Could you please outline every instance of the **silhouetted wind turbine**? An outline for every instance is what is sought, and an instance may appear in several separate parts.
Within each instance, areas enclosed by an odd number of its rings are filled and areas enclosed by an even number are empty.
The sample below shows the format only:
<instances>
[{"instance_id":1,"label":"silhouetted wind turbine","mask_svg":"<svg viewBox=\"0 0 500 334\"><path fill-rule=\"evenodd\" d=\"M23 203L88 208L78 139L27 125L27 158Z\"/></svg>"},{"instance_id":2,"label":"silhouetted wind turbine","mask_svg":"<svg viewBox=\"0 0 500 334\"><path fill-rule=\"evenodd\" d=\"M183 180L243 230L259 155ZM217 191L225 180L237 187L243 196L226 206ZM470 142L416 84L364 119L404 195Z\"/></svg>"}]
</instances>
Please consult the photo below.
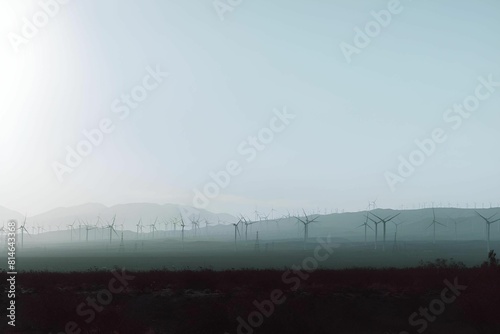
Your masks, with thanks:
<instances>
[{"instance_id":1,"label":"silhouetted wind turbine","mask_svg":"<svg viewBox=\"0 0 500 334\"><path fill-rule=\"evenodd\" d=\"M366 221L361 225L357 227L359 228L364 226L364 242L366 246L367 240L367 228L369 228L373 231L374 231L372 227L368 225L368 216L366 216Z\"/></svg>"},{"instance_id":2,"label":"silhouetted wind turbine","mask_svg":"<svg viewBox=\"0 0 500 334\"><path fill-rule=\"evenodd\" d=\"M391 217L387 217L384 219L383 219L371 212L370 213L378 219L379 219L379 222L376 222L370 218L369 219L373 221L376 225L379 223L381 223L383 224L383 251L385 251L386 239L386 224L395 218L397 217L402 213L399 213ZM376 238L377 240L377 237Z\"/></svg>"},{"instance_id":3,"label":"silhouetted wind turbine","mask_svg":"<svg viewBox=\"0 0 500 334\"><path fill-rule=\"evenodd\" d=\"M81 231L82 223L80 219L78 219L79 224L78 227L79 241L81 241Z\"/></svg>"},{"instance_id":4,"label":"silhouetted wind turbine","mask_svg":"<svg viewBox=\"0 0 500 334\"><path fill-rule=\"evenodd\" d=\"M172 225L173 223L174 231L174 236L176 235L177 227L177 226L179 223L177 218L175 217L171 219Z\"/></svg>"},{"instance_id":5,"label":"silhouetted wind turbine","mask_svg":"<svg viewBox=\"0 0 500 334\"><path fill-rule=\"evenodd\" d=\"M256 221L253 222L249 221L251 222L247 221L242 215L242 221L245 226L245 241L248 241L247 235L248 231L248 228L249 226L254 224L258 222Z\"/></svg>"},{"instance_id":6,"label":"silhouetted wind turbine","mask_svg":"<svg viewBox=\"0 0 500 334\"><path fill-rule=\"evenodd\" d=\"M89 225L88 224L88 223L85 224L86 234L86 242L88 242L88 234L90 230L96 229L96 227Z\"/></svg>"},{"instance_id":7,"label":"silhouetted wind turbine","mask_svg":"<svg viewBox=\"0 0 500 334\"><path fill-rule=\"evenodd\" d=\"M395 226L396 227L394 243L393 247L393 251L397 249L398 249L397 240L398 229L400 225L404 224L406 222L402 222L396 223L393 221L392 222Z\"/></svg>"},{"instance_id":8,"label":"silhouetted wind turbine","mask_svg":"<svg viewBox=\"0 0 500 334\"><path fill-rule=\"evenodd\" d=\"M182 243L184 246L184 234L185 226L186 226L182 216L181 214L181 220L180 225L182 229L181 233L182 232L181 236L182 234Z\"/></svg>"},{"instance_id":9,"label":"silhouetted wind turbine","mask_svg":"<svg viewBox=\"0 0 500 334\"><path fill-rule=\"evenodd\" d=\"M73 229L75 222L76 224L76 218L73 223L66 226L70 228L70 241L72 241Z\"/></svg>"},{"instance_id":10,"label":"silhouetted wind turbine","mask_svg":"<svg viewBox=\"0 0 500 334\"><path fill-rule=\"evenodd\" d=\"M500 221L500 218L495 220L491 221L492 218L498 214L499 213L496 213L488 218L485 217L480 214L476 211L475 211L485 222L487 226L487 246L488 254L490 251L490 225L494 223Z\"/></svg>"},{"instance_id":11,"label":"silhouetted wind turbine","mask_svg":"<svg viewBox=\"0 0 500 334\"><path fill-rule=\"evenodd\" d=\"M438 224L445 227L447 226L437 221L436 220L435 210L433 207L433 221L427 228L427 229L433 226L433 244L435 244L436 240L436 236L435 238L436 232L436 224Z\"/></svg>"},{"instance_id":12,"label":"silhouetted wind turbine","mask_svg":"<svg viewBox=\"0 0 500 334\"><path fill-rule=\"evenodd\" d=\"M143 226L142 223L142 217L136 225L136 230L137 240L139 240L139 230L141 231L141 235L142 233Z\"/></svg>"},{"instance_id":13,"label":"silhouetted wind turbine","mask_svg":"<svg viewBox=\"0 0 500 334\"><path fill-rule=\"evenodd\" d=\"M458 232L457 225L458 223L456 219L452 218L449 216L447 217L453 222L454 226L455 237L455 241L458 241Z\"/></svg>"},{"instance_id":14,"label":"silhouetted wind turbine","mask_svg":"<svg viewBox=\"0 0 500 334\"><path fill-rule=\"evenodd\" d=\"M199 227L199 217L200 219L199 215L198 218L194 218L194 217L188 219L191 221L192 229L194 233L195 238L197 234L197 230Z\"/></svg>"},{"instance_id":15,"label":"silhouetted wind turbine","mask_svg":"<svg viewBox=\"0 0 500 334\"><path fill-rule=\"evenodd\" d=\"M154 239L154 234L156 229L157 230L156 226L158 218L157 216L154 222L154 223L149 225L150 227L150 231L152 231L152 239Z\"/></svg>"},{"instance_id":16,"label":"silhouetted wind turbine","mask_svg":"<svg viewBox=\"0 0 500 334\"><path fill-rule=\"evenodd\" d=\"M238 229L239 224L243 221L241 219L237 222L239 223L235 223L231 224L235 227L235 250L237 246L237 234L240 235L239 228Z\"/></svg>"},{"instance_id":17,"label":"silhouetted wind turbine","mask_svg":"<svg viewBox=\"0 0 500 334\"><path fill-rule=\"evenodd\" d=\"M314 222L320 217L318 216L317 216L313 219L309 219L309 218L305 212L304 208L303 210L305 221L301 219L297 216L296 219L304 225L304 249L308 239L308 234L309 224L313 223Z\"/></svg>"},{"instance_id":18,"label":"silhouetted wind turbine","mask_svg":"<svg viewBox=\"0 0 500 334\"><path fill-rule=\"evenodd\" d=\"M26 228L26 224L27 216L26 214L23 224L17 229L21 230L21 247L24 247L24 231L30 235L27 229Z\"/></svg>"},{"instance_id":19,"label":"silhouetted wind turbine","mask_svg":"<svg viewBox=\"0 0 500 334\"><path fill-rule=\"evenodd\" d=\"M116 218L116 214L113 218L111 223L108 222L108 225L104 228L109 228L110 232L110 245L112 242L112 232L114 232L119 238L119 236L114 227Z\"/></svg>"},{"instance_id":20,"label":"silhouetted wind turbine","mask_svg":"<svg viewBox=\"0 0 500 334\"><path fill-rule=\"evenodd\" d=\"M206 227L206 233L208 236L208 226L210 225L214 225L210 223L209 223L207 219L204 219Z\"/></svg>"}]
</instances>

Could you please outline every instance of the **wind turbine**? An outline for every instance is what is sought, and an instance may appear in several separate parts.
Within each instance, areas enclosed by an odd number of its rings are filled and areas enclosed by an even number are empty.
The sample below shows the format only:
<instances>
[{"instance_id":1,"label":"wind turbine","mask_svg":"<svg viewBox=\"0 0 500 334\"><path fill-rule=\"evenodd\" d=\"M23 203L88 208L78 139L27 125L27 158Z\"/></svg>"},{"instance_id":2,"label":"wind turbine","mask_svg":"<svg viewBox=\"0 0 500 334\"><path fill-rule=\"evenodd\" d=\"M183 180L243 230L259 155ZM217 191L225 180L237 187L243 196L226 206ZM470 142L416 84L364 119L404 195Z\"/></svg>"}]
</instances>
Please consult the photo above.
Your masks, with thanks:
<instances>
[{"instance_id":1,"label":"wind turbine","mask_svg":"<svg viewBox=\"0 0 500 334\"><path fill-rule=\"evenodd\" d=\"M458 241L458 231L457 227L458 221L456 219L452 218L449 215L448 217L454 224L455 240L456 241Z\"/></svg>"},{"instance_id":2,"label":"wind turbine","mask_svg":"<svg viewBox=\"0 0 500 334\"><path fill-rule=\"evenodd\" d=\"M435 210L433 207L433 221L427 228L427 229L433 226L433 244L435 244L436 240L435 236L436 234L436 224L438 224L442 226L447 226L437 221L436 220Z\"/></svg>"},{"instance_id":3,"label":"wind turbine","mask_svg":"<svg viewBox=\"0 0 500 334\"><path fill-rule=\"evenodd\" d=\"M235 250L237 246L237 234L241 236L239 230L238 226L239 226L240 223L242 223L242 219L241 219L237 222L239 223L235 223L231 224L235 227L235 240L234 238L235 246Z\"/></svg>"},{"instance_id":4,"label":"wind turbine","mask_svg":"<svg viewBox=\"0 0 500 334\"><path fill-rule=\"evenodd\" d=\"M189 220L191 221L192 229L194 233L195 238L197 234L197 230L199 227L199 215L198 218L195 219L194 217L190 217Z\"/></svg>"},{"instance_id":5,"label":"wind turbine","mask_svg":"<svg viewBox=\"0 0 500 334\"><path fill-rule=\"evenodd\" d=\"M393 251L397 249L398 248L397 243L397 238L398 230L399 226L405 223L406 222L402 222L396 223L393 221L392 222L395 226L396 227L394 243L393 247Z\"/></svg>"},{"instance_id":6,"label":"wind turbine","mask_svg":"<svg viewBox=\"0 0 500 334\"><path fill-rule=\"evenodd\" d=\"M112 242L112 232L114 232L119 238L119 236L114 227L116 218L116 213L113 218L111 223L108 222L108 225L103 228L109 228L110 232L110 245Z\"/></svg>"},{"instance_id":7,"label":"wind turbine","mask_svg":"<svg viewBox=\"0 0 500 334\"><path fill-rule=\"evenodd\" d=\"M89 225L88 224L88 223L85 224L86 234L86 242L88 242L88 235L89 231L97 228L97 227Z\"/></svg>"},{"instance_id":8,"label":"wind turbine","mask_svg":"<svg viewBox=\"0 0 500 334\"><path fill-rule=\"evenodd\" d=\"M490 225L494 223L500 221L500 218L495 220L491 221L492 218L498 214L499 213L496 213L488 218L485 217L480 214L476 211L475 212L485 221L487 228L487 246L488 254L490 251Z\"/></svg>"},{"instance_id":9,"label":"wind turbine","mask_svg":"<svg viewBox=\"0 0 500 334\"><path fill-rule=\"evenodd\" d=\"M257 206L254 212L255 212L255 218L256 222L257 220L261 220L260 217L260 215L258 211L257 210Z\"/></svg>"},{"instance_id":10,"label":"wind turbine","mask_svg":"<svg viewBox=\"0 0 500 334\"><path fill-rule=\"evenodd\" d=\"M271 210L270 216L271 214L271 219L274 220L274 212L276 212L276 211L273 207Z\"/></svg>"},{"instance_id":11,"label":"wind turbine","mask_svg":"<svg viewBox=\"0 0 500 334\"><path fill-rule=\"evenodd\" d=\"M210 225L214 225L210 223L209 223L207 219L204 219L206 227L206 234L208 235L209 234L208 231L208 226Z\"/></svg>"},{"instance_id":12,"label":"wind turbine","mask_svg":"<svg viewBox=\"0 0 500 334\"><path fill-rule=\"evenodd\" d=\"M260 216L261 219L267 221L269 220L269 216L271 213L267 214L269 215L265 215Z\"/></svg>"},{"instance_id":13,"label":"wind turbine","mask_svg":"<svg viewBox=\"0 0 500 334\"><path fill-rule=\"evenodd\" d=\"M303 210L305 220L300 219L297 215L296 219L304 225L304 249L307 242L308 238L309 223L310 224L317 221L316 220L320 217L318 216L311 220L307 215L304 209Z\"/></svg>"},{"instance_id":14,"label":"wind turbine","mask_svg":"<svg viewBox=\"0 0 500 334\"><path fill-rule=\"evenodd\" d=\"M124 231L124 226L125 218L123 222L122 223L122 224L116 226L119 227L120 227L121 231L122 234Z\"/></svg>"},{"instance_id":15,"label":"wind turbine","mask_svg":"<svg viewBox=\"0 0 500 334\"><path fill-rule=\"evenodd\" d=\"M245 226L245 241L248 241L248 228L249 226L254 224L258 222L256 221L253 222L249 221L251 222L247 221L242 215L242 222Z\"/></svg>"},{"instance_id":16,"label":"wind turbine","mask_svg":"<svg viewBox=\"0 0 500 334\"><path fill-rule=\"evenodd\" d=\"M75 222L76 224L76 218L73 223L66 226L69 228L70 228L70 241L72 241L73 229Z\"/></svg>"},{"instance_id":17,"label":"wind turbine","mask_svg":"<svg viewBox=\"0 0 500 334\"><path fill-rule=\"evenodd\" d=\"M78 227L79 241L81 241L81 231L82 223L80 219L78 219L79 223Z\"/></svg>"},{"instance_id":18,"label":"wind turbine","mask_svg":"<svg viewBox=\"0 0 500 334\"><path fill-rule=\"evenodd\" d=\"M175 217L171 219L172 225L173 223L174 231L174 235L175 235L177 230L177 226L179 223L177 217Z\"/></svg>"},{"instance_id":19,"label":"wind turbine","mask_svg":"<svg viewBox=\"0 0 500 334\"><path fill-rule=\"evenodd\" d=\"M21 247L24 247L24 231L30 235L27 229L26 228L26 223L27 217L26 215L23 224L17 229L21 230Z\"/></svg>"},{"instance_id":20,"label":"wind turbine","mask_svg":"<svg viewBox=\"0 0 500 334\"><path fill-rule=\"evenodd\" d=\"M184 231L186 226L182 216L181 214L181 220L180 225L182 230L181 231L181 235L183 246L184 244Z\"/></svg>"},{"instance_id":21,"label":"wind turbine","mask_svg":"<svg viewBox=\"0 0 500 334\"><path fill-rule=\"evenodd\" d=\"M369 213L376 217L376 218L380 220L377 222L369 217L367 218L371 220L371 221L375 223L376 229L376 236L375 249L377 249L378 229L378 224L381 223L383 224L383 251L385 251L386 239L386 224L391 221L395 218L399 216L401 213L399 213L391 217L392 216L387 217L383 219L376 215L372 212Z\"/></svg>"},{"instance_id":22,"label":"wind turbine","mask_svg":"<svg viewBox=\"0 0 500 334\"><path fill-rule=\"evenodd\" d=\"M139 240L139 230L141 231L141 235L142 233L143 228L142 221L142 217L136 225L137 233L137 240Z\"/></svg>"},{"instance_id":23,"label":"wind turbine","mask_svg":"<svg viewBox=\"0 0 500 334\"><path fill-rule=\"evenodd\" d=\"M154 239L154 234L156 229L157 230L156 226L158 218L157 216L154 222L154 223L149 225L150 227L150 233L152 230L152 239Z\"/></svg>"},{"instance_id":24,"label":"wind turbine","mask_svg":"<svg viewBox=\"0 0 500 334\"><path fill-rule=\"evenodd\" d=\"M366 216L366 221L361 225L357 227L359 228L364 226L364 242L366 246L367 240L367 228L369 228L373 231L374 231L372 227L368 225L368 216Z\"/></svg>"}]
</instances>

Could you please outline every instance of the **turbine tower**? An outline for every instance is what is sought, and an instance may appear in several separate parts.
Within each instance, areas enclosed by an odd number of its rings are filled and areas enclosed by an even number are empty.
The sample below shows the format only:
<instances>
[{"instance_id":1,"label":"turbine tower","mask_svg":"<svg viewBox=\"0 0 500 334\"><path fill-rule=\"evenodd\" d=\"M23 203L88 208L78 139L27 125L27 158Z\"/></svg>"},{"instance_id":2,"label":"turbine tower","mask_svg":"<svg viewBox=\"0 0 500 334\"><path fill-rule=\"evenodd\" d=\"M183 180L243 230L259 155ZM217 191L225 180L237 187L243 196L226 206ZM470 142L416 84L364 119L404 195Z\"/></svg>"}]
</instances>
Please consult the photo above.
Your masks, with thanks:
<instances>
[{"instance_id":1,"label":"turbine tower","mask_svg":"<svg viewBox=\"0 0 500 334\"><path fill-rule=\"evenodd\" d=\"M248 228L249 226L254 224L258 222L257 221L251 222L252 221L247 221L242 215L242 222L245 226L245 241L248 241Z\"/></svg>"},{"instance_id":2,"label":"turbine tower","mask_svg":"<svg viewBox=\"0 0 500 334\"><path fill-rule=\"evenodd\" d=\"M142 217L136 225L137 240L139 240L139 230L142 236L143 227L142 222Z\"/></svg>"},{"instance_id":3,"label":"turbine tower","mask_svg":"<svg viewBox=\"0 0 500 334\"><path fill-rule=\"evenodd\" d=\"M157 230L156 226L158 218L157 216L154 222L154 223L149 225L150 229L150 232L152 232L152 239L154 239L154 234L156 229Z\"/></svg>"},{"instance_id":4,"label":"turbine tower","mask_svg":"<svg viewBox=\"0 0 500 334\"><path fill-rule=\"evenodd\" d=\"M197 231L199 227L199 222L200 216L197 217L199 218L196 218L192 217L188 219L192 222L191 223L192 229L196 238L197 234Z\"/></svg>"},{"instance_id":5,"label":"turbine tower","mask_svg":"<svg viewBox=\"0 0 500 334\"><path fill-rule=\"evenodd\" d=\"M118 236L119 236L114 227L115 226L116 214L113 218L111 223L108 222L108 225L104 227L107 228L109 228L110 232L110 245L112 242L112 232L113 232Z\"/></svg>"},{"instance_id":6,"label":"turbine tower","mask_svg":"<svg viewBox=\"0 0 500 334\"><path fill-rule=\"evenodd\" d=\"M364 224L361 225L356 228L364 227L364 240L365 246L367 243L367 228L369 228L373 231L374 231L372 227L368 225L368 216L366 216L366 220L365 220Z\"/></svg>"},{"instance_id":7,"label":"turbine tower","mask_svg":"<svg viewBox=\"0 0 500 334\"><path fill-rule=\"evenodd\" d=\"M23 224L17 229L21 230L21 247L24 247L24 232L28 233L28 235L30 235L27 229L26 228L26 223L27 217L26 215Z\"/></svg>"},{"instance_id":8,"label":"turbine tower","mask_svg":"<svg viewBox=\"0 0 500 334\"><path fill-rule=\"evenodd\" d=\"M182 229L181 233L182 231L181 237L182 235L182 243L184 247L184 234L185 226L186 226L182 216L181 214L181 221L180 225Z\"/></svg>"},{"instance_id":9,"label":"turbine tower","mask_svg":"<svg viewBox=\"0 0 500 334\"><path fill-rule=\"evenodd\" d=\"M476 211L475 210L476 214L477 214L485 221L487 229L487 250L489 255L490 249L490 225L494 223L500 221L500 218L492 221L491 219L499 213L496 213L488 218L485 217L480 214Z\"/></svg>"},{"instance_id":10,"label":"turbine tower","mask_svg":"<svg viewBox=\"0 0 500 334\"><path fill-rule=\"evenodd\" d=\"M235 237L234 241L235 245L235 250L237 247L237 235L240 235L241 237L239 230L238 226L239 226L240 222L241 224L242 222L241 218L238 222L239 223L235 223L231 224L235 227Z\"/></svg>"},{"instance_id":11,"label":"turbine tower","mask_svg":"<svg viewBox=\"0 0 500 334\"><path fill-rule=\"evenodd\" d=\"M397 238L398 230L399 226L405 223L406 222L402 222L396 223L393 221L392 222L395 226L396 227L395 236L394 240L393 251L397 250L399 248L397 242Z\"/></svg>"},{"instance_id":12,"label":"turbine tower","mask_svg":"<svg viewBox=\"0 0 500 334\"><path fill-rule=\"evenodd\" d=\"M375 223L376 227L376 239L375 250L377 247L377 238L378 240L377 233L377 225L380 223L384 224L383 225L383 251L385 251L386 241L386 224L391 221L395 218L399 216L401 213L395 214L397 215L387 217L384 219L383 219L376 215L372 212L369 213L376 217L376 218L380 220L377 222L374 220L368 217L371 221Z\"/></svg>"},{"instance_id":13,"label":"turbine tower","mask_svg":"<svg viewBox=\"0 0 500 334\"><path fill-rule=\"evenodd\" d=\"M432 226L433 226L433 244L437 243L436 242L436 224L447 227L443 224L437 221L436 220L435 210L433 207L433 220L431 224L426 228L426 230Z\"/></svg>"},{"instance_id":14,"label":"turbine tower","mask_svg":"<svg viewBox=\"0 0 500 334\"><path fill-rule=\"evenodd\" d=\"M309 218L304 209L303 208L304 218L305 220L300 219L297 215L296 219L304 225L304 250L308 239L309 225L310 224L314 222L316 222L319 217L320 216L317 216L313 219L309 219Z\"/></svg>"},{"instance_id":15,"label":"turbine tower","mask_svg":"<svg viewBox=\"0 0 500 334\"><path fill-rule=\"evenodd\" d=\"M69 228L70 228L70 241L72 241L73 229L75 222L76 224L76 218L73 223L66 226Z\"/></svg>"},{"instance_id":16,"label":"turbine tower","mask_svg":"<svg viewBox=\"0 0 500 334\"><path fill-rule=\"evenodd\" d=\"M88 223L85 224L86 234L86 242L88 242L88 237L89 231L95 229L96 227L88 225Z\"/></svg>"}]
</instances>

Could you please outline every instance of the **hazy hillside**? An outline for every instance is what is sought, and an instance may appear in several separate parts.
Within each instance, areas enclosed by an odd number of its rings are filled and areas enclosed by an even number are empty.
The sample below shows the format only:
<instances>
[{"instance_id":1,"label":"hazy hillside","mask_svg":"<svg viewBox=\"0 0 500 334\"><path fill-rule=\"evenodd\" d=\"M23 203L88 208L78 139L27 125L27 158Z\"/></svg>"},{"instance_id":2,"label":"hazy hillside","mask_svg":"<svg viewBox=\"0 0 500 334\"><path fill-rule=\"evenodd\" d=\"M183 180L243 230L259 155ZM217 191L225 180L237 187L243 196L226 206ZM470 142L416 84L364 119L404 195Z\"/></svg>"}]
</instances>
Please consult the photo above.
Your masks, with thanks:
<instances>
[{"instance_id":1,"label":"hazy hillside","mask_svg":"<svg viewBox=\"0 0 500 334\"><path fill-rule=\"evenodd\" d=\"M11 210L2 206L0 206L0 220L2 224L6 224L10 219L15 219L19 221L25 220L24 219L24 215L20 213L13 210Z\"/></svg>"},{"instance_id":2,"label":"hazy hillside","mask_svg":"<svg viewBox=\"0 0 500 334\"><path fill-rule=\"evenodd\" d=\"M235 222L236 217L226 214L216 214L203 210L195 210L189 207L180 206L172 204L166 204L162 205L149 203L138 203L122 204L109 207L101 204L93 203L88 204L63 208L59 208L37 215L28 218L29 224L44 226L46 228L60 226L61 229L65 229L68 224L72 224L76 220L80 220L84 223L95 224L99 216L104 222L111 221L116 214L116 224L120 225L123 224L124 229L135 230L138 222L141 218L144 225L152 224L158 216L158 229L164 222L173 218L180 218L180 214L187 220L191 217L199 217L200 221L208 220L213 221Z\"/></svg>"}]
</instances>

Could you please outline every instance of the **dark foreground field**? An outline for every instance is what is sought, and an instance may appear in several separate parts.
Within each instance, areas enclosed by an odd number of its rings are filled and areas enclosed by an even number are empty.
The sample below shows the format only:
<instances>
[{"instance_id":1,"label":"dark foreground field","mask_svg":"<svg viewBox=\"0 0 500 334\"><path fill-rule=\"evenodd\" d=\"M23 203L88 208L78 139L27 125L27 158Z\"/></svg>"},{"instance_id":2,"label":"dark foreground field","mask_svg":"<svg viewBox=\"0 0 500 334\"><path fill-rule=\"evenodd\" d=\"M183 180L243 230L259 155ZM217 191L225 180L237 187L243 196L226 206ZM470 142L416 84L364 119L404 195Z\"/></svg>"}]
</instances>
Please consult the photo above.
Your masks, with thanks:
<instances>
[{"instance_id":1,"label":"dark foreground field","mask_svg":"<svg viewBox=\"0 0 500 334\"><path fill-rule=\"evenodd\" d=\"M116 272L91 270L77 273L27 272L17 274L16 327L11 329L4 315L0 328L1 333L217 333L403 333L500 333L500 268L494 265L473 268L437 261L411 269L358 269L303 271L284 270L190 271L166 271L130 272L117 268ZM3 271L0 286L5 291L7 275ZM8 301L3 293L1 309L6 310Z\"/></svg>"}]
</instances>

